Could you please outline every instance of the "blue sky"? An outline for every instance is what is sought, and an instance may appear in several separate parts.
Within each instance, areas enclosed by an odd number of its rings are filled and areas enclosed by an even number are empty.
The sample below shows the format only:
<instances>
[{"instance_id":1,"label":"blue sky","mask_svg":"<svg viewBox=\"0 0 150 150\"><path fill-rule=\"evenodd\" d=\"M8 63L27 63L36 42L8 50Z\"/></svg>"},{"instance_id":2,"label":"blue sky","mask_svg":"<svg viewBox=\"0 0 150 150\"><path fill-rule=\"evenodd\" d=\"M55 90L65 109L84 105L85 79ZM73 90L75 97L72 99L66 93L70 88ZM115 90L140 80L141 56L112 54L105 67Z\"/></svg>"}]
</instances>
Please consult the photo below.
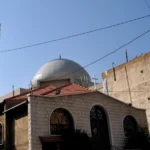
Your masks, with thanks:
<instances>
[{"instance_id":1,"label":"blue sky","mask_svg":"<svg viewBox=\"0 0 150 150\"><path fill-rule=\"evenodd\" d=\"M2 25L0 44L0 51L28 45L50 40L74 34L94 29L139 17L150 14L150 12L144 0L70 0L16 0L11 1L5 0L1 0L0 5L0 22ZM93 33L61 41L43 45L21 50L4 53L0 53L0 69L1 73L0 80L0 96L12 90L12 84L17 88L22 87L26 88L36 72L42 65L51 60L58 58L60 53L64 59L65 58L71 59L77 62L83 66L101 57L117 48L150 28L150 17L145 19L131 23L106 30ZM113 61L117 66L125 61L125 50L128 50L129 59L132 59L136 56L138 56L142 53L150 52L150 33L149 33L118 52L87 68L86 69L92 77L94 73L101 82L101 73L111 68ZM146 0L150 3L150 0Z\"/></svg>"}]
</instances>

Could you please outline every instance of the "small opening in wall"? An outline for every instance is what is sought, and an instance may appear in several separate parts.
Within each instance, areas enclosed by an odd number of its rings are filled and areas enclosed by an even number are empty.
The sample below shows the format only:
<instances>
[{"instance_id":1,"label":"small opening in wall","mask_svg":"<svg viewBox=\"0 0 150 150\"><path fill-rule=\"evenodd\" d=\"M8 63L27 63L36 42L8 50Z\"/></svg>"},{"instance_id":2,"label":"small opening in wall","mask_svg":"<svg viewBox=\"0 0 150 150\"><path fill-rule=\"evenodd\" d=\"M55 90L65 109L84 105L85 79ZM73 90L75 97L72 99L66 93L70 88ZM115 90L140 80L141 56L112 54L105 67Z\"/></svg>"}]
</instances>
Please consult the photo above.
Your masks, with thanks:
<instances>
[{"instance_id":1,"label":"small opening in wall","mask_svg":"<svg viewBox=\"0 0 150 150\"><path fill-rule=\"evenodd\" d=\"M148 97L148 100L150 100L150 97Z\"/></svg>"},{"instance_id":2,"label":"small opening in wall","mask_svg":"<svg viewBox=\"0 0 150 150\"><path fill-rule=\"evenodd\" d=\"M128 106L132 106L132 104L130 103L128 103Z\"/></svg>"},{"instance_id":3,"label":"small opening in wall","mask_svg":"<svg viewBox=\"0 0 150 150\"><path fill-rule=\"evenodd\" d=\"M141 73L143 73L143 70L141 70Z\"/></svg>"},{"instance_id":4,"label":"small opening in wall","mask_svg":"<svg viewBox=\"0 0 150 150\"><path fill-rule=\"evenodd\" d=\"M60 94L61 90L62 89L57 89L55 92L56 95Z\"/></svg>"}]
</instances>

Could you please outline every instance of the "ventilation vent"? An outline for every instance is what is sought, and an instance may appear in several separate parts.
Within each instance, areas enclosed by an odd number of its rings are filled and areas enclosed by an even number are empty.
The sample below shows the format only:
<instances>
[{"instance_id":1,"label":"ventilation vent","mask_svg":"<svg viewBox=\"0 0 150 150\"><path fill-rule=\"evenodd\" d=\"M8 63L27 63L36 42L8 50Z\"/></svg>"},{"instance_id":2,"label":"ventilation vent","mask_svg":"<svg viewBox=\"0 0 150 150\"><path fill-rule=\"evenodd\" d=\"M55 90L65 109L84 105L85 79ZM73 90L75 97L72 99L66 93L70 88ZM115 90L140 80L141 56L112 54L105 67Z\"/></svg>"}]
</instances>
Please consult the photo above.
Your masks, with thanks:
<instances>
[{"instance_id":1,"label":"ventilation vent","mask_svg":"<svg viewBox=\"0 0 150 150\"><path fill-rule=\"evenodd\" d=\"M55 94L58 95L60 94L61 90L62 89L56 89Z\"/></svg>"}]
</instances>

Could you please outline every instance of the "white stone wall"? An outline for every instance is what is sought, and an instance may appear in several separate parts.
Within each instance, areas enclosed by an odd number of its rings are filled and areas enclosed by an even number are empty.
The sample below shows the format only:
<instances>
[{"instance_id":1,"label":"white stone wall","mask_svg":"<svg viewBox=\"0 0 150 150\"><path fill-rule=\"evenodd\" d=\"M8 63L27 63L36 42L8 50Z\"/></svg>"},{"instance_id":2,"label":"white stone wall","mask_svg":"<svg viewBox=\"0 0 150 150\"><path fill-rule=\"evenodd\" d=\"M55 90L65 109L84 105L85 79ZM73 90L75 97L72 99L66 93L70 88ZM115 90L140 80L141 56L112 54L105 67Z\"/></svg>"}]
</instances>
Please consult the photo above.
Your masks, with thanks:
<instances>
[{"instance_id":1,"label":"white stone wall","mask_svg":"<svg viewBox=\"0 0 150 150\"><path fill-rule=\"evenodd\" d=\"M134 108L133 108L121 102L97 92L97 93L84 94L78 95L63 96L47 97L30 95L28 96L29 104L29 118L29 150L42 150L42 146L40 140L39 141L39 136L49 136L50 134L50 116L53 111L58 108L64 108L68 110L71 114L73 118L75 128L80 129L86 130L88 134L91 135L90 118L90 111L92 107L96 105L101 106L103 107L107 114L108 119L109 131L111 141L110 141L112 145L119 147L123 146L124 135L123 126L123 122L124 118L128 115L132 115L137 121L140 125L144 127L147 124L145 112L146 111Z\"/></svg>"}]
</instances>

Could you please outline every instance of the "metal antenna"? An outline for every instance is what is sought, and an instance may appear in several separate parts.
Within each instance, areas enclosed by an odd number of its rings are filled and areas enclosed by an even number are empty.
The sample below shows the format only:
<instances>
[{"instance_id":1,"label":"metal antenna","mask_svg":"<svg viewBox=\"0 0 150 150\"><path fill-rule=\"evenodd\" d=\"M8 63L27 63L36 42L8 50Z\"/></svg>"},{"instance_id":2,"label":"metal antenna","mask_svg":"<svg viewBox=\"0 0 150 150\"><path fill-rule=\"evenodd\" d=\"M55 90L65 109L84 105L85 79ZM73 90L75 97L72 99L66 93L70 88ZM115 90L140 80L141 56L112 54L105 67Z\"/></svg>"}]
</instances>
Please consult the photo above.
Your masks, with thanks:
<instances>
[{"instance_id":1,"label":"metal antenna","mask_svg":"<svg viewBox=\"0 0 150 150\"><path fill-rule=\"evenodd\" d=\"M32 82L30 80L30 91L32 95Z\"/></svg>"},{"instance_id":2,"label":"metal antenna","mask_svg":"<svg viewBox=\"0 0 150 150\"><path fill-rule=\"evenodd\" d=\"M61 59L61 53L59 56L59 59Z\"/></svg>"},{"instance_id":3,"label":"metal antenna","mask_svg":"<svg viewBox=\"0 0 150 150\"><path fill-rule=\"evenodd\" d=\"M114 77L114 81L116 81L116 74L114 65L114 61L112 64L112 66Z\"/></svg>"},{"instance_id":4,"label":"metal antenna","mask_svg":"<svg viewBox=\"0 0 150 150\"><path fill-rule=\"evenodd\" d=\"M12 93L13 97L15 93L14 90L14 85L12 85Z\"/></svg>"},{"instance_id":5,"label":"metal antenna","mask_svg":"<svg viewBox=\"0 0 150 150\"><path fill-rule=\"evenodd\" d=\"M126 56L126 60L128 63L128 55L127 50L125 52Z\"/></svg>"}]
</instances>

